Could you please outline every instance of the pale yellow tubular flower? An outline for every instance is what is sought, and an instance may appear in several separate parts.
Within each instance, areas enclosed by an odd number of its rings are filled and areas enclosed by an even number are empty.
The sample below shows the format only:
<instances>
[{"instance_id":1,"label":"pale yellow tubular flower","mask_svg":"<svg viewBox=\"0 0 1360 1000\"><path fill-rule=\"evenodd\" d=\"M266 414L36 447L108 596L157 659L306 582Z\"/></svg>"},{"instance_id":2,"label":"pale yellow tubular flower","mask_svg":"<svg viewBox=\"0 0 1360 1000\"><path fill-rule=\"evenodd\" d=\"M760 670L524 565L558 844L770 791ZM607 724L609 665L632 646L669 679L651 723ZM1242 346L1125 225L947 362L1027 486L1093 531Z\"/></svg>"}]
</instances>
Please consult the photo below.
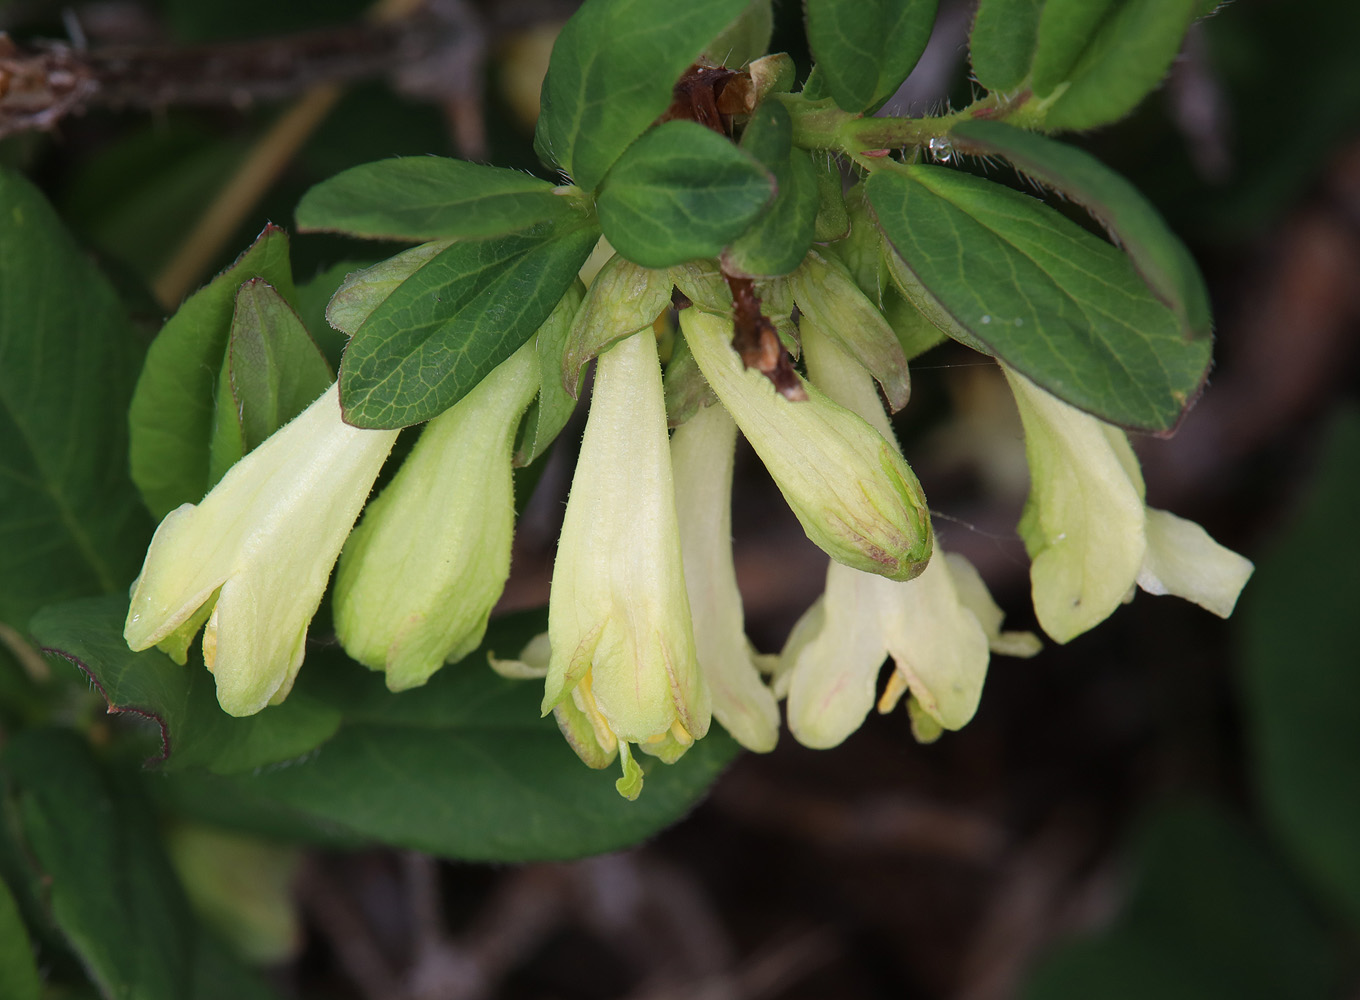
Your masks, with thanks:
<instances>
[{"instance_id":1,"label":"pale yellow tubular flower","mask_svg":"<svg viewBox=\"0 0 1360 1000\"><path fill-rule=\"evenodd\" d=\"M705 378L763 462L811 540L839 562L896 580L908 580L920 572L931 552L931 529L921 487L895 446L859 416L835 403L814 386L807 386L807 400L793 401L784 398L761 372L746 368L731 346L732 321L691 307L680 314L685 339Z\"/></svg>"},{"instance_id":2,"label":"pale yellow tubular flower","mask_svg":"<svg viewBox=\"0 0 1360 1000\"><path fill-rule=\"evenodd\" d=\"M538 390L536 347L531 340L495 369L453 407L431 420L388 487L371 503L345 545L337 570L334 606L337 635L349 655L372 669L385 671L388 689L399 691L424 684L444 663L460 660L479 645L509 573L514 517L512 453L519 418Z\"/></svg>"},{"instance_id":3,"label":"pale yellow tubular flower","mask_svg":"<svg viewBox=\"0 0 1360 1000\"><path fill-rule=\"evenodd\" d=\"M907 690L911 691L913 712L926 714L937 728L959 729L971 719L979 701L989 659L988 631L960 594L948 560L933 557L917 579L900 583L831 563L823 596L796 626L782 655L780 686L788 695L787 714L791 731L802 744L818 748L836 746L858 728L875 703L879 669L890 655L895 665L884 695L878 699L880 711L889 711ZM832 396L889 435L893 434L868 373L813 325L803 324L804 349L812 379ZM913 722L913 729L924 734L931 727Z\"/></svg>"},{"instance_id":4,"label":"pale yellow tubular flower","mask_svg":"<svg viewBox=\"0 0 1360 1000\"><path fill-rule=\"evenodd\" d=\"M618 749L626 767L618 789L630 797L640 790L642 779L625 744L634 743L669 760L707 732L711 716L710 695L698 670L685 585L657 348L650 330L622 340L599 356L587 424L559 539L549 603L550 656L543 711L556 710L560 726L584 761L599 767ZM586 728L593 731L594 747L582 748Z\"/></svg>"},{"instance_id":5,"label":"pale yellow tubular flower","mask_svg":"<svg viewBox=\"0 0 1360 1000\"><path fill-rule=\"evenodd\" d=\"M1036 615L1046 634L1063 644L1104 620L1125 600L1136 579L1146 551L1143 504L1138 485L1130 479L1127 457L1102 422L1046 393L1027 378L1002 365L1018 405L1025 433L1025 448L1031 475L1030 492L1020 529L1031 558L1031 586Z\"/></svg>"},{"instance_id":6,"label":"pale yellow tubular flower","mask_svg":"<svg viewBox=\"0 0 1360 1000\"><path fill-rule=\"evenodd\" d=\"M1231 616L1241 591L1255 568L1249 560L1219 544L1198 524L1162 510L1148 508L1146 524L1147 552L1137 578L1138 585L1146 592L1156 595L1174 595L1190 601L1222 618Z\"/></svg>"},{"instance_id":7,"label":"pale yellow tubular flower","mask_svg":"<svg viewBox=\"0 0 1360 1000\"><path fill-rule=\"evenodd\" d=\"M1137 460L1122 431L1059 400L1003 365L1017 402L1025 431L1032 486L1020 527L1032 559L1031 578L1036 613L1046 633L1063 643L1101 622L1140 585L1148 593L1181 596L1224 618L1230 614L1254 567L1250 561L1215 542L1198 524L1144 505L1145 488Z\"/></svg>"},{"instance_id":8,"label":"pale yellow tubular flower","mask_svg":"<svg viewBox=\"0 0 1360 1000\"><path fill-rule=\"evenodd\" d=\"M199 505L185 504L168 514L156 531L134 590L124 635L131 649L142 650L167 638L220 590L203 638L205 662L215 674L219 703L229 715L248 716L285 697L303 660L307 627L324 594L332 567L398 432L357 429L342 422L337 388L333 385L314 403L233 466Z\"/></svg>"},{"instance_id":9,"label":"pale yellow tubular flower","mask_svg":"<svg viewBox=\"0 0 1360 1000\"><path fill-rule=\"evenodd\" d=\"M542 679L547 675L551 649L548 633L544 632L536 635L527 642L516 658L500 658L493 649L487 652L488 665L503 678L515 680Z\"/></svg>"},{"instance_id":10,"label":"pale yellow tubular flower","mask_svg":"<svg viewBox=\"0 0 1360 1000\"><path fill-rule=\"evenodd\" d=\"M967 558L956 552L943 553L959 602L973 612L982 626L992 652L1026 659L1037 654L1043 648L1040 639L1029 631L1003 631L1004 612L995 602L977 570Z\"/></svg>"},{"instance_id":11,"label":"pale yellow tubular flower","mask_svg":"<svg viewBox=\"0 0 1360 1000\"><path fill-rule=\"evenodd\" d=\"M702 407L674 432L670 443L685 576L699 666L712 694L712 713L741 745L756 752L772 751L778 739L779 713L775 698L762 679L745 633L741 596L738 589L731 544L731 501L736 425L720 405Z\"/></svg>"}]
</instances>

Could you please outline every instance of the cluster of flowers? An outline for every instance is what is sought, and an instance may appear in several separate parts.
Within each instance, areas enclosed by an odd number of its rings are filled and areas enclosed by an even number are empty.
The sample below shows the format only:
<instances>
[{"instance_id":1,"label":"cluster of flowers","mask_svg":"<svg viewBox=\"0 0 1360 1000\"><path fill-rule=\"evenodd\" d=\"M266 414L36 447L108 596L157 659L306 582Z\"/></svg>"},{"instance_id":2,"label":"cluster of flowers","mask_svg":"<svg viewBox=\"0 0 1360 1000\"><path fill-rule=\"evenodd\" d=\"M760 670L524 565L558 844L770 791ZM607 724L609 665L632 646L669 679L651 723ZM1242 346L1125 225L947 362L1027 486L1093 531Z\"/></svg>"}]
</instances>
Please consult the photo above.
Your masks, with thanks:
<instances>
[{"instance_id":1,"label":"cluster of flowers","mask_svg":"<svg viewBox=\"0 0 1360 1000\"><path fill-rule=\"evenodd\" d=\"M339 640L354 659L386 674L389 689L408 690L478 647L508 575L513 527L512 465L533 458L560 429L584 364L598 357L591 404L556 555L546 635L494 668L509 676L545 678L544 703L579 756L594 768L621 762L620 794L635 798L643 783L634 748L671 763L706 733L714 716L746 748L769 751L776 743L781 698L793 736L811 747L833 747L859 727L873 706L888 712L905 696L913 732L923 741L964 725L975 712L991 652L1032 656L1040 644L1033 634L1002 631L1002 615L976 571L957 554L935 553L926 499L896 443L875 379L894 408L907 402L907 360L884 317L837 260L813 252L795 273L759 288L782 336L802 352L805 399L790 399L734 351L730 297L713 263L650 271L613 256L584 293L569 295L543 329L448 411L429 422L395 476L354 525L398 433L345 425L335 386L234 466L198 505L183 505L161 522L134 590L124 636L133 650L159 645L183 662L197 629L225 711L249 716L285 698L303 661L307 631L335 566L334 617ZM1252 567L1190 522L1145 506L1141 475L1124 433L1054 398L1017 373L1007 371L1023 420L1033 484L1021 529L1032 559L1033 594L1039 623L1061 643L1102 621L1139 585L1150 592L1178 594L1226 616ZM812 541L830 556L824 596L801 618L778 657L758 655L747 641L731 551L730 496L737 430L751 443ZM353 332L393 283L428 260L437 246L416 249L346 281L327 314L336 327ZM677 288L687 297L663 376L654 324ZM889 655L895 666L883 693L877 692L880 668ZM531 448L520 427L537 421Z\"/></svg>"}]
</instances>

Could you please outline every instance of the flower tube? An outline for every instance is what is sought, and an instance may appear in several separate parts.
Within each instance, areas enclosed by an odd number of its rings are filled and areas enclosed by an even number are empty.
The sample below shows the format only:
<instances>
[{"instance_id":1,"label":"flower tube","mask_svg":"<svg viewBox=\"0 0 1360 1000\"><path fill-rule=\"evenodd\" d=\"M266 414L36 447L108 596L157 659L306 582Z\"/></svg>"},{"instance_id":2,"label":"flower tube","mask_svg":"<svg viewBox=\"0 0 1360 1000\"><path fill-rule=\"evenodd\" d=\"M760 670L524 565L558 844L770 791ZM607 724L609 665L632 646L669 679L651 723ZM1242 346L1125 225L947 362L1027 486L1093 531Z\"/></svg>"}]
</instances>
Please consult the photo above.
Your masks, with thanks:
<instances>
[{"instance_id":1,"label":"flower tube","mask_svg":"<svg viewBox=\"0 0 1360 1000\"><path fill-rule=\"evenodd\" d=\"M746 367L731 346L732 322L692 307L680 313L685 339L709 384L760 457L811 540L840 563L897 580L909 580L921 571L931 552L932 536L921 486L895 447L859 416L832 401L814 386L807 386L807 400L793 402L780 395L764 375Z\"/></svg>"},{"instance_id":2,"label":"flower tube","mask_svg":"<svg viewBox=\"0 0 1360 1000\"><path fill-rule=\"evenodd\" d=\"M625 774L616 785L630 799L641 791L642 774L629 749L630 742L670 762L708 731L711 713L709 693L697 665L683 569L660 373L654 335L647 330L619 341L599 356L590 410L559 540L549 602L550 656L543 711L555 710L564 733L586 763L604 767L619 753Z\"/></svg>"},{"instance_id":3,"label":"flower tube","mask_svg":"<svg viewBox=\"0 0 1360 1000\"><path fill-rule=\"evenodd\" d=\"M213 603L202 640L205 663L215 676L219 703L231 716L251 715L287 696L302 662L308 625L324 594L332 568L398 432L355 428L342 422L337 388L333 385L305 410L234 465L198 505L185 504L168 514L155 533L133 592L124 635L130 648L140 651L167 639L206 605Z\"/></svg>"},{"instance_id":4,"label":"flower tube","mask_svg":"<svg viewBox=\"0 0 1360 1000\"><path fill-rule=\"evenodd\" d=\"M1139 585L1151 593L1180 595L1224 618L1228 616L1253 569L1251 562L1219 544L1194 523L1144 505L1145 488L1137 460L1122 431L1054 397L1023 376L1002 365L1020 410L1031 477L1030 492L1019 528L1031 557L1031 584L1036 615L1045 632L1062 644L1105 620Z\"/></svg>"},{"instance_id":5,"label":"flower tube","mask_svg":"<svg viewBox=\"0 0 1360 1000\"><path fill-rule=\"evenodd\" d=\"M879 711L887 712L909 689L914 713L924 715L933 727L959 730L976 712L992 650L1029 655L1039 648L1031 636L1000 632L1000 615L976 572L961 556L936 552L917 579L900 583L831 562L823 595L793 629L782 655L778 692L788 696L787 714L791 732L803 744L822 749L839 744L860 726L877 699ZM803 339L810 375L830 396L874 425L887 440L895 440L868 373L811 322L803 323ZM880 668L889 655L895 666L882 698L876 695ZM914 721L912 726L919 734L926 727Z\"/></svg>"},{"instance_id":6,"label":"flower tube","mask_svg":"<svg viewBox=\"0 0 1360 1000\"><path fill-rule=\"evenodd\" d=\"M539 389L535 346L532 340L496 368L459 402L429 422L395 477L365 512L341 553L335 589L335 628L349 655L372 669L385 671L388 689L398 691L421 685L446 662L459 660L478 646L509 573L514 519L512 453L518 419Z\"/></svg>"},{"instance_id":7,"label":"flower tube","mask_svg":"<svg viewBox=\"0 0 1360 1000\"><path fill-rule=\"evenodd\" d=\"M738 589L731 544L731 499L736 425L721 405L704 406L672 434L671 449L684 571L699 666L712 695L712 713L737 741L754 752L772 751L778 739L779 713L774 696L761 677L754 652L745 634L741 596Z\"/></svg>"}]
</instances>

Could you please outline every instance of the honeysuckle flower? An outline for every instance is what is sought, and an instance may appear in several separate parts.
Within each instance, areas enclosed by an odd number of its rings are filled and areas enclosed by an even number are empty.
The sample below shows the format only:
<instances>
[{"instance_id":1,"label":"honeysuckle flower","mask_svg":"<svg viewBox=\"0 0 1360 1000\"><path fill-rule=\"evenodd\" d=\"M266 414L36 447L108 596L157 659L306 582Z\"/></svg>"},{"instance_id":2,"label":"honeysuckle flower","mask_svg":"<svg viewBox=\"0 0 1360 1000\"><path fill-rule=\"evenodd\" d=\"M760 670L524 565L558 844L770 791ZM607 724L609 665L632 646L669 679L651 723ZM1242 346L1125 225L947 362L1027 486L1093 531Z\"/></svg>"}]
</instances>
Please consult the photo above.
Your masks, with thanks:
<instances>
[{"instance_id":1,"label":"honeysuckle flower","mask_svg":"<svg viewBox=\"0 0 1360 1000\"><path fill-rule=\"evenodd\" d=\"M886 713L909 688L917 704L944 729L959 729L970 720L977 707L989 660L989 641L977 617L960 601L946 560L936 556L916 579L899 583L832 562L828 568L824 594L799 622L784 650L779 692L788 694L786 712L791 733L804 745L815 748L833 748L858 729L876 702L879 671L886 658L892 657L895 668L879 708Z\"/></svg>"},{"instance_id":2,"label":"honeysuckle flower","mask_svg":"<svg viewBox=\"0 0 1360 1000\"><path fill-rule=\"evenodd\" d=\"M1022 417L1032 484L1020 528L1031 557L1031 584L1036 615L1045 632L1061 644L1102 622L1139 586L1150 593L1181 596L1224 618L1230 615L1242 588L1253 571L1253 563L1217 543L1199 526L1167 512L1145 507L1145 488L1137 460L1122 431L1053 397L1023 376L1003 366Z\"/></svg>"},{"instance_id":3,"label":"honeysuckle flower","mask_svg":"<svg viewBox=\"0 0 1360 1000\"><path fill-rule=\"evenodd\" d=\"M703 407L675 431L670 442L684 571L699 668L711 692L713 714L739 743L751 750L764 753L773 749L778 739L779 715L776 700L759 673L757 657L745 635L741 597L737 584L731 544L731 494L737 425L720 405Z\"/></svg>"},{"instance_id":4,"label":"honeysuckle flower","mask_svg":"<svg viewBox=\"0 0 1360 1000\"><path fill-rule=\"evenodd\" d=\"M641 791L641 771L631 755L630 743L669 762L707 732L711 715L710 698L697 664L683 568L656 340L649 330L619 341L599 356L590 410L558 544L549 602L550 657L542 709L553 710L566 737L586 763L601 768L620 755L625 773L616 786L630 799Z\"/></svg>"},{"instance_id":5,"label":"honeysuckle flower","mask_svg":"<svg viewBox=\"0 0 1360 1000\"><path fill-rule=\"evenodd\" d=\"M203 636L204 663L214 672L219 703L232 716L250 715L287 695L302 662L308 625L323 596L335 560L398 433L355 428L342 422L337 388L333 385L305 410L234 465L198 505L185 504L168 514L156 531L134 590L123 637L134 651L148 648L171 636L216 596Z\"/></svg>"},{"instance_id":6,"label":"honeysuckle flower","mask_svg":"<svg viewBox=\"0 0 1360 1000\"><path fill-rule=\"evenodd\" d=\"M519 418L538 391L538 363L532 339L493 371L453 407L431 420L388 487L371 503L345 545L337 570L334 603L336 633L348 654L372 669L386 671L386 685L395 692L423 684L445 663L460 660L479 645L509 573L514 518L512 452Z\"/></svg>"},{"instance_id":7,"label":"honeysuckle flower","mask_svg":"<svg viewBox=\"0 0 1360 1000\"><path fill-rule=\"evenodd\" d=\"M831 562L823 595L796 625L783 650L776 693L786 694L789 728L797 740L815 749L836 746L859 727L877 699L879 710L886 713L910 690L913 728L919 736L938 736L938 729L960 729L976 712L993 645L998 652L1029 654L1038 648L1032 637L1000 632L1000 615L973 568L961 557L936 552L917 579L900 583ZM889 440L895 440L868 373L811 323L803 322L803 340L810 377L834 399L863 416ZM876 695L880 667L890 655L895 667L881 699Z\"/></svg>"},{"instance_id":8,"label":"honeysuckle flower","mask_svg":"<svg viewBox=\"0 0 1360 1000\"><path fill-rule=\"evenodd\" d=\"M745 366L732 346L732 321L696 308L682 310L680 320L686 342L705 378L763 462L811 540L840 563L897 580L907 580L919 574L930 554L932 534L921 487L898 450L857 414L837 404L812 385L806 386L808 399L794 402L780 395L766 376Z\"/></svg>"}]
</instances>

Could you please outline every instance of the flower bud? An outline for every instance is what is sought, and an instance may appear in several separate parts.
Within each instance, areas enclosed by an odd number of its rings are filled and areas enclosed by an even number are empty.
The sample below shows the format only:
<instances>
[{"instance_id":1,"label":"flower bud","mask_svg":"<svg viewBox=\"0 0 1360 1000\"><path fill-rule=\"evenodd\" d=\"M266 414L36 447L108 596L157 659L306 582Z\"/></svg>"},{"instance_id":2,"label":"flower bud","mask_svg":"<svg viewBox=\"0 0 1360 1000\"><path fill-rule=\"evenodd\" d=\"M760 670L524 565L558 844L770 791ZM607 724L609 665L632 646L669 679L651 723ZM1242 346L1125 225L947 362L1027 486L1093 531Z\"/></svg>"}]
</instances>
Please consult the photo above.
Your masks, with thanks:
<instances>
[{"instance_id":1,"label":"flower bud","mask_svg":"<svg viewBox=\"0 0 1360 1000\"><path fill-rule=\"evenodd\" d=\"M393 480L370 505L339 557L334 605L336 632L348 654L372 669L386 671L386 685L394 692L421 685L443 664L461 659L481 643L491 610L501 594L509 572L514 513L511 457L518 419L538 390L536 349L532 340L491 372L458 403L429 422Z\"/></svg>"},{"instance_id":2,"label":"flower bud","mask_svg":"<svg viewBox=\"0 0 1360 1000\"><path fill-rule=\"evenodd\" d=\"M832 401L813 386L807 386L808 400L792 401L779 394L764 374L746 367L731 346L732 321L691 308L680 313L685 338L706 379L764 463L810 539L840 563L897 580L911 579L921 571L931 551L931 531L921 487L895 446L859 416Z\"/></svg>"}]
</instances>

